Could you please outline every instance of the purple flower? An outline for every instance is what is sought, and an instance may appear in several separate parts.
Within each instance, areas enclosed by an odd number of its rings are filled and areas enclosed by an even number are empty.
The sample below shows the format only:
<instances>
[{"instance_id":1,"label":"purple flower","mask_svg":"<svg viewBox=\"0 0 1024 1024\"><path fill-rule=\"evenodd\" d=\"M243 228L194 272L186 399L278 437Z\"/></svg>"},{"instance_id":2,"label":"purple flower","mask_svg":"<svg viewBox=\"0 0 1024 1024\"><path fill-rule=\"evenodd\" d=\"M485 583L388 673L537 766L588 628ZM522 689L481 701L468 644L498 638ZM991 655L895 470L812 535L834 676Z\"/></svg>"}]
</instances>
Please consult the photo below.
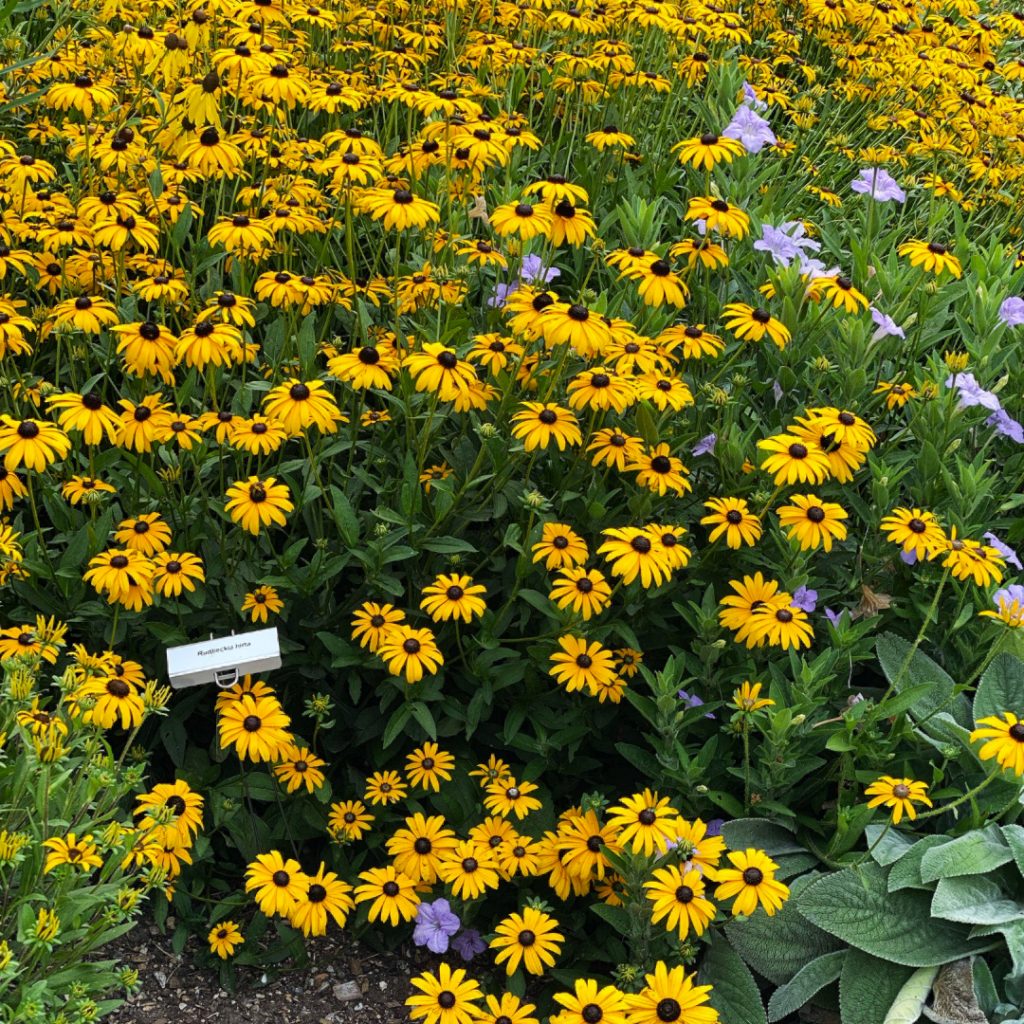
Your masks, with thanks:
<instances>
[{"instance_id":1,"label":"purple flower","mask_svg":"<svg viewBox=\"0 0 1024 1024\"><path fill-rule=\"evenodd\" d=\"M519 286L519 282L516 281L509 284L501 283L496 284L494 292L488 300L488 306L495 308L503 307L508 298Z\"/></svg>"},{"instance_id":2,"label":"purple flower","mask_svg":"<svg viewBox=\"0 0 1024 1024\"><path fill-rule=\"evenodd\" d=\"M736 111L731 121L722 133L724 137L738 140L750 154L757 154L767 145L774 145L777 139L768 121L759 115L749 105L741 105Z\"/></svg>"},{"instance_id":3,"label":"purple flower","mask_svg":"<svg viewBox=\"0 0 1024 1024\"><path fill-rule=\"evenodd\" d=\"M537 255L529 254L522 259L520 270L520 278L524 281L531 284L544 283L549 283L555 278L560 276L560 270L554 267L544 268L544 261Z\"/></svg>"},{"instance_id":4,"label":"purple flower","mask_svg":"<svg viewBox=\"0 0 1024 1024\"><path fill-rule=\"evenodd\" d=\"M816 591L805 586L799 586L794 593L791 604L807 613L813 613L816 608L818 595Z\"/></svg>"},{"instance_id":5,"label":"purple flower","mask_svg":"<svg viewBox=\"0 0 1024 1024\"><path fill-rule=\"evenodd\" d=\"M1001 555L1005 559L1007 563L1019 570L1024 570L1024 566L1015 550L1010 547L992 532L987 532L983 535L983 539Z\"/></svg>"},{"instance_id":6,"label":"purple flower","mask_svg":"<svg viewBox=\"0 0 1024 1024\"><path fill-rule=\"evenodd\" d=\"M894 336L902 339L905 338L905 331L895 323L893 319L872 306L870 308L872 319L877 328L872 337L872 340L877 341L885 337Z\"/></svg>"},{"instance_id":7,"label":"purple flower","mask_svg":"<svg viewBox=\"0 0 1024 1024\"><path fill-rule=\"evenodd\" d=\"M997 433L1007 437L1019 444L1024 444L1024 425L1014 419L1004 410L1000 408L986 419L986 424L995 428Z\"/></svg>"},{"instance_id":8,"label":"purple flower","mask_svg":"<svg viewBox=\"0 0 1024 1024\"><path fill-rule=\"evenodd\" d=\"M906 550L900 552L901 560L906 564L911 566L916 564L919 560L917 554L912 551L904 551Z\"/></svg>"},{"instance_id":9,"label":"purple flower","mask_svg":"<svg viewBox=\"0 0 1024 1024\"><path fill-rule=\"evenodd\" d=\"M725 823L725 819L719 818L709 820L706 824L707 832L707 837L717 836L721 835L723 827Z\"/></svg>"},{"instance_id":10,"label":"purple flower","mask_svg":"<svg viewBox=\"0 0 1024 1024\"><path fill-rule=\"evenodd\" d=\"M744 81L742 88L744 98L743 103L754 108L759 110L767 108L767 103L759 99L755 90L748 81Z\"/></svg>"},{"instance_id":11,"label":"purple flower","mask_svg":"<svg viewBox=\"0 0 1024 1024\"><path fill-rule=\"evenodd\" d=\"M773 394L777 405L784 395L784 391L780 383L776 379L773 383Z\"/></svg>"},{"instance_id":12,"label":"purple flower","mask_svg":"<svg viewBox=\"0 0 1024 1024\"><path fill-rule=\"evenodd\" d=\"M1006 611L1016 602L1019 609L1024 607L1024 586L1017 584L1013 584L997 590L993 596L993 601L996 607L1001 611Z\"/></svg>"},{"instance_id":13,"label":"purple flower","mask_svg":"<svg viewBox=\"0 0 1024 1024\"><path fill-rule=\"evenodd\" d=\"M845 610L841 610L837 612L830 608L826 607L825 610L825 614L828 620L834 628L837 628L841 620Z\"/></svg>"},{"instance_id":14,"label":"purple flower","mask_svg":"<svg viewBox=\"0 0 1024 1024\"><path fill-rule=\"evenodd\" d=\"M448 951L450 937L457 932L460 926L460 918L451 911L450 904L446 899L440 898L431 903L421 903L418 908L413 936L414 945L424 946L437 955Z\"/></svg>"},{"instance_id":15,"label":"purple flower","mask_svg":"<svg viewBox=\"0 0 1024 1024\"><path fill-rule=\"evenodd\" d=\"M795 259L805 263L806 250L813 252L820 250L820 244L806 236L806 230L800 221L787 221L776 227L769 224L763 224L761 238L753 244L753 249L769 253L778 265L788 267Z\"/></svg>"},{"instance_id":16,"label":"purple flower","mask_svg":"<svg viewBox=\"0 0 1024 1024\"><path fill-rule=\"evenodd\" d=\"M999 317L1006 326L1020 326L1024 325L1024 298L1018 297L1009 297L1003 301L999 309Z\"/></svg>"},{"instance_id":17,"label":"purple flower","mask_svg":"<svg viewBox=\"0 0 1024 1024\"><path fill-rule=\"evenodd\" d=\"M877 202L896 201L903 204L906 200L906 194L899 186L895 179L885 170L881 168L865 168L860 171L858 177L851 182L851 189L855 192L868 195Z\"/></svg>"},{"instance_id":18,"label":"purple flower","mask_svg":"<svg viewBox=\"0 0 1024 1024\"><path fill-rule=\"evenodd\" d=\"M487 944L483 941L479 932L474 929L466 929L452 940L451 945L460 955L467 963L487 948Z\"/></svg>"},{"instance_id":19,"label":"purple flower","mask_svg":"<svg viewBox=\"0 0 1024 1024\"><path fill-rule=\"evenodd\" d=\"M689 708L696 708L704 706L704 701L696 695L692 695L683 689L680 689L677 693L677 697ZM714 719L715 715L709 712L704 715L705 718Z\"/></svg>"},{"instance_id":20,"label":"purple flower","mask_svg":"<svg viewBox=\"0 0 1024 1024\"><path fill-rule=\"evenodd\" d=\"M699 440L692 450L692 455L697 456L701 456L707 454L713 454L717 440L717 435L712 433Z\"/></svg>"},{"instance_id":21,"label":"purple flower","mask_svg":"<svg viewBox=\"0 0 1024 1024\"><path fill-rule=\"evenodd\" d=\"M958 407L962 409L975 406L981 406L994 412L1001 410L1001 405L997 396L993 393L982 389L972 373L958 373L947 378L944 384L948 387L955 387L958 392Z\"/></svg>"}]
</instances>

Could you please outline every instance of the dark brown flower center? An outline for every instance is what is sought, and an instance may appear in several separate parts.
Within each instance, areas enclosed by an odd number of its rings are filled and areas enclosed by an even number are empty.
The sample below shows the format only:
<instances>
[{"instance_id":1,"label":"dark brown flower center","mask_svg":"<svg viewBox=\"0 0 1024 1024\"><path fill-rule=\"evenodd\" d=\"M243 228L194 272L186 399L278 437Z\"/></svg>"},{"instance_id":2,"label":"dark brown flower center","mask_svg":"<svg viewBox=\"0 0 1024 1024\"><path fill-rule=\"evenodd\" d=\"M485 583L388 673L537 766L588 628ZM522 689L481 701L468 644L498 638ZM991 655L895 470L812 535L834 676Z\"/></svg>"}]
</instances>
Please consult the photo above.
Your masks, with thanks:
<instances>
[{"instance_id":1,"label":"dark brown flower center","mask_svg":"<svg viewBox=\"0 0 1024 1024\"><path fill-rule=\"evenodd\" d=\"M243 728L248 732L256 732L262 727L262 720L256 715L248 715L243 721Z\"/></svg>"},{"instance_id":2,"label":"dark brown flower center","mask_svg":"<svg viewBox=\"0 0 1024 1024\"><path fill-rule=\"evenodd\" d=\"M743 871L742 879L745 884L751 886L756 886L761 884L764 879L763 873L759 868L753 867L749 867Z\"/></svg>"}]
</instances>

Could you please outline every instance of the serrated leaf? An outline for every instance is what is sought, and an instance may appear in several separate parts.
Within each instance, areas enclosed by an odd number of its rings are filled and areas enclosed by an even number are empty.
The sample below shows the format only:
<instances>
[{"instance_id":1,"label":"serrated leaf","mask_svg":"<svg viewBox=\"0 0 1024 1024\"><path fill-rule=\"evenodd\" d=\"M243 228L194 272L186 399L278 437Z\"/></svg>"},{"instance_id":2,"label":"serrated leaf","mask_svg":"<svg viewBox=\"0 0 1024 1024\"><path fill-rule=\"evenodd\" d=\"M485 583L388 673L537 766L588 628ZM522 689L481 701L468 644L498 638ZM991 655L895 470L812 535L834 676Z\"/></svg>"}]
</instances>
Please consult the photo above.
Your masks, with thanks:
<instances>
[{"instance_id":1,"label":"serrated leaf","mask_svg":"<svg viewBox=\"0 0 1024 1024\"><path fill-rule=\"evenodd\" d=\"M907 890L889 893L886 886L887 870L870 861L860 866L832 873L816 880L803 891L797 902L798 911L811 922L847 943L873 956L911 967L934 966L958 959L974 951L968 939L967 929L954 923L931 919L929 896L925 893Z\"/></svg>"},{"instance_id":2,"label":"serrated leaf","mask_svg":"<svg viewBox=\"0 0 1024 1024\"><path fill-rule=\"evenodd\" d=\"M931 910L933 916L960 923L988 925L1001 924L1024 919L1024 906L1006 897L997 883L989 878L973 875L969 876L940 878L932 901Z\"/></svg>"},{"instance_id":3,"label":"serrated leaf","mask_svg":"<svg viewBox=\"0 0 1024 1024\"><path fill-rule=\"evenodd\" d=\"M840 979L840 1014L843 1024L883 1024L894 1002L904 985L913 973L909 968L899 966L855 949L850 949Z\"/></svg>"},{"instance_id":4,"label":"serrated leaf","mask_svg":"<svg viewBox=\"0 0 1024 1024\"><path fill-rule=\"evenodd\" d=\"M1001 653L994 658L979 680L974 697L972 712L975 725L983 717L996 716L1001 718L1003 711L1014 710L1019 706L1021 695L1024 691L1024 662L1006 653Z\"/></svg>"},{"instance_id":5,"label":"serrated leaf","mask_svg":"<svg viewBox=\"0 0 1024 1024\"><path fill-rule=\"evenodd\" d=\"M921 876L923 881L928 882L944 877L985 874L1009 862L1014 857L996 824L991 824L985 828L970 832L925 853L921 863Z\"/></svg>"},{"instance_id":6,"label":"serrated leaf","mask_svg":"<svg viewBox=\"0 0 1024 1024\"><path fill-rule=\"evenodd\" d=\"M751 968L777 986L790 980L808 962L839 948L839 942L826 932L807 921L797 910L798 896L814 881L815 875L806 875L794 881L789 899L772 918L759 914L742 921L733 921L726 925L725 932L733 946Z\"/></svg>"},{"instance_id":7,"label":"serrated leaf","mask_svg":"<svg viewBox=\"0 0 1024 1024\"><path fill-rule=\"evenodd\" d=\"M770 1022L775 1022L797 1011L822 989L839 978L847 955L847 950L838 950L819 957L807 964L788 982L773 993L768 1003L768 1018Z\"/></svg>"},{"instance_id":8,"label":"serrated leaf","mask_svg":"<svg viewBox=\"0 0 1024 1024\"><path fill-rule=\"evenodd\" d=\"M729 942L719 939L712 943L701 965L699 976L700 983L713 985L709 1003L719 1012L721 1020L734 1024L767 1024L767 1017L758 987L751 972Z\"/></svg>"}]
</instances>

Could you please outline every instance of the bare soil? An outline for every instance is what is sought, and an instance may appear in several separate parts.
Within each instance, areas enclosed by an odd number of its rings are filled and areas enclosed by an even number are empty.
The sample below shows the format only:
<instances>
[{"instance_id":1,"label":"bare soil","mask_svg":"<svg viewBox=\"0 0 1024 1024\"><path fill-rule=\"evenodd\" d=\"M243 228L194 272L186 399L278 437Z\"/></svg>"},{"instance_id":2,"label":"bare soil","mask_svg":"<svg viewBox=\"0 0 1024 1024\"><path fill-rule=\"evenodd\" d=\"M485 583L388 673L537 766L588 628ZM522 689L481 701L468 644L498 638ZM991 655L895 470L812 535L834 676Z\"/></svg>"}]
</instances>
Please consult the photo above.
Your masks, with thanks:
<instances>
[{"instance_id":1,"label":"bare soil","mask_svg":"<svg viewBox=\"0 0 1024 1024\"><path fill-rule=\"evenodd\" d=\"M238 968L238 988L234 994L221 988L217 972L194 964L195 938L180 955L172 953L169 936L162 935L156 927L146 922L102 953L140 971L141 990L126 1004L104 1020L109 1024L358 1024L399 1024L407 1019L403 1003L409 991L408 978L419 970L411 960L419 958L414 949L393 954L374 953L359 945L343 933L335 933L308 943L310 963L300 968L286 968L270 974L255 968Z\"/></svg>"}]
</instances>

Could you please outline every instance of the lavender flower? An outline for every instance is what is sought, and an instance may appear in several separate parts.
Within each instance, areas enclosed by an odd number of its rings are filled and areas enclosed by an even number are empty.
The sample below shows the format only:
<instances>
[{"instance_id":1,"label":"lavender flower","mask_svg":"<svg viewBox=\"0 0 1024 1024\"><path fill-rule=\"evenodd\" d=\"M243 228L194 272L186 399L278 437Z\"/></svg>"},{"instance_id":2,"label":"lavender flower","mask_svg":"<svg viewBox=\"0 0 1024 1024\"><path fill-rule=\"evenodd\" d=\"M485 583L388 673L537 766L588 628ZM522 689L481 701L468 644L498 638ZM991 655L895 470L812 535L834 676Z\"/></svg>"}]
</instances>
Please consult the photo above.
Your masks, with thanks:
<instances>
[{"instance_id":1,"label":"lavender flower","mask_svg":"<svg viewBox=\"0 0 1024 1024\"><path fill-rule=\"evenodd\" d=\"M458 916L451 911L450 904L446 899L440 898L431 903L421 903L418 908L413 936L414 945L425 946L433 953L440 954L447 952L450 938L458 931L461 922Z\"/></svg>"},{"instance_id":2,"label":"lavender flower","mask_svg":"<svg viewBox=\"0 0 1024 1024\"><path fill-rule=\"evenodd\" d=\"M708 837L717 836L721 835L725 823L725 819L719 818L711 819L706 823L707 832L706 833Z\"/></svg>"},{"instance_id":3,"label":"lavender flower","mask_svg":"<svg viewBox=\"0 0 1024 1024\"><path fill-rule=\"evenodd\" d=\"M998 536L991 532L987 532L983 535L983 539L1001 555L1005 559L1007 563L1019 570L1024 570L1024 564L1022 564L1017 552L1001 540Z\"/></svg>"},{"instance_id":4,"label":"lavender flower","mask_svg":"<svg viewBox=\"0 0 1024 1024\"><path fill-rule=\"evenodd\" d=\"M692 455L697 456L701 456L707 454L713 454L717 440L717 435L712 433L699 440L692 450Z\"/></svg>"},{"instance_id":5,"label":"lavender flower","mask_svg":"<svg viewBox=\"0 0 1024 1024\"><path fill-rule=\"evenodd\" d=\"M773 383L773 394L777 405L784 395L784 391L778 380L774 380Z\"/></svg>"},{"instance_id":6,"label":"lavender flower","mask_svg":"<svg viewBox=\"0 0 1024 1024\"><path fill-rule=\"evenodd\" d=\"M696 695L692 695L683 689L680 689L677 693L677 697L689 708L696 708L704 706L704 701ZM715 715L709 712L704 715L705 718L714 719Z\"/></svg>"},{"instance_id":7,"label":"lavender flower","mask_svg":"<svg viewBox=\"0 0 1024 1024\"><path fill-rule=\"evenodd\" d=\"M877 328L872 337L872 341L877 341L883 338L892 336L901 338L905 338L905 331L895 323L893 319L872 306L870 309L872 319Z\"/></svg>"},{"instance_id":8,"label":"lavender flower","mask_svg":"<svg viewBox=\"0 0 1024 1024\"><path fill-rule=\"evenodd\" d=\"M479 932L474 929L466 929L452 940L451 945L460 955L464 961L468 962L487 948L487 944L483 941Z\"/></svg>"},{"instance_id":9,"label":"lavender flower","mask_svg":"<svg viewBox=\"0 0 1024 1024\"><path fill-rule=\"evenodd\" d=\"M508 298L514 291L518 289L520 282L516 281L509 284L501 283L496 284L494 292L487 302L488 306L492 308L499 308L505 305Z\"/></svg>"},{"instance_id":10,"label":"lavender flower","mask_svg":"<svg viewBox=\"0 0 1024 1024\"><path fill-rule=\"evenodd\" d=\"M736 111L731 121L722 133L724 137L738 140L750 154L757 154L767 145L774 145L777 139L768 121L756 113L750 106L741 105Z\"/></svg>"},{"instance_id":11,"label":"lavender flower","mask_svg":"<svg viewBox=\"0 0 1024 1024\"><path fill-rule=\"evenodd\" d=\"M543 283L545 284L560 276L560 270L554 267L544 268L543 260L538 255L530 254L522 258L520 270L520 278L525 282L532 284Z\"/></svg>"},{"instance_id":12,"label":"lavender flower","mask_svg":"<svg viewBox=\"0 0 1024 1024\"><path fill-rule=\"evenodd\" d=\"M743 104L751 107L756 110L762 110L767 108L767 103L759 99L755 90L749 82L744 81L742 88L744 98Z\"/></svg>"},{"instance_id":13,"label":"lavender flower","mask_svg":"<svg viewBox=\"0 0 1024 1024\"><path fill-rule=\"evenodd\" d=\"M1024 444L1024 425L1012 418L1004 409L1000 408L985 420L987 425L994 427L997 433L1007 437L1019 444Z\"/></svg>"},{"instance_id":14,"label":"lavender flower","mask_svg":"<svg viewBox=\"0 0 1024 1024\"><path fill-rule=\"evenodd\" d=\"M944 384L948 387L955 387L958 392L958 407L962 409L975 406L981 406L994 412L998 412L1002 408L998 398L994 393L982 389L972 373L958 373L947 378Z\"/></svg>"},{"instance_id":15,"label":"lavender flower","mask_svg":"<svg viewBox=\"0 0 1024 1024\"><path fill-rule=\"evenodd\" d=\"M1024 298L1018 297L1009 297L1002 302L999 309L999 317L1004 324L1011 327L1024 325Z\"/></svg>"},{"instance_id":16,"label":"lavender flower","mask_svg":"<svg viewBox=\"0 0 1024 1024\"><path fill-rule=\"evenodd\" d=\"M900 551L900 559L906 564L910 566L914 565L919 561L917 554L912 551Z\"/></svg>"},{"instance_id":17,"label":"lavender flower","mask_svg":"<svg viewBox=\"0 0 1024 1024\"><path fill-rule=\"evenodd\" d=\"M868 195L877 202L897 201L902 204L906 201L906 194L899 186L895 179L885 170L881 168L865 168L860 171L858 177L854 179L850 186L853 191L862 194Z\"/></svg>"},{"instance_id":18,"label":"lavender flower","mask_svg":"<svg viewBox=\"0 0 1024 1024\"><path fill-rule=\"evenodd\" d=\"M1004 588L997 590L993 596L993 601L996 607L1001 611L1006 610L1012 606L1014 602L1017 602L1019 608L1024 608L1024 585L1016 584L1012 584Z\"/></svg>"},{"instance_id":19,"label":"lavender flower","mask_svg":"<svg viewBox=\"0 0 1024 1024\"><path fill-rule=\"evenodd\" d=\"M820 250L820 244L806 236L806 230L800 221L787 221L777 227L767 224L763 224L761 238L753 244L753 249L769 253L778 265L788 267L795 259L805 263L806 250L813 252Z\"/></svg>"},{"instance_id":20,"label":"lavender flower","mask_svg":"<svg viewBox=\"0 0 1024 1024\"><path fill-rule=\"evenodd\" d=\"M791 604L807 613L813 613L816 608L818 595L816 591L805 586L799 586L794 593Z\"/></svg>"},{"instance_id":21,"label":"lavender flower","mask_svg":"<svg viewBox=\"0 0 1024 1024\"><path fill-rule=\"evenodd\" d=\"M825 612L826 617L833 627L837 629L844 613L844 609L837 612L830 608L826 607Z\"/></svg>"}]
</instances>

